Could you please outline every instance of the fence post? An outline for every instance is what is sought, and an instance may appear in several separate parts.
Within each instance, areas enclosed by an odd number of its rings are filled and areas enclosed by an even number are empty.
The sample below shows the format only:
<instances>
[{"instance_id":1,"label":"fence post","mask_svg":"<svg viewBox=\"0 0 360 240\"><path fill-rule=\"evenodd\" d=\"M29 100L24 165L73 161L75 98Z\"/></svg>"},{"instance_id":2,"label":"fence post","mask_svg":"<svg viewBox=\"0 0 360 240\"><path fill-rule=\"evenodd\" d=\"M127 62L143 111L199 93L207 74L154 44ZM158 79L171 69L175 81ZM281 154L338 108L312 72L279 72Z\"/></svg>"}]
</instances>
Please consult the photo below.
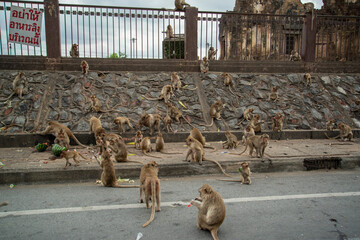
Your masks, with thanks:
<instances>
[{"instance_id":1,"label":"fence post","mask_svg":"<svg viewBox=\"0 0 360 240\"><path fill-rule=\"evenodd\" d=\"M185 10L185 59L188 60L197 60L197 34L198 36L197 27L197 23L198 9L194 7L186 7Z\"/></svg>"},{"instance_id":2,"label":"fence post","mask_svg":"<svg viewBox=\"0 0 360 240\"><path fill-rule=\"evenodd\" d=\"M302 59L306 62L313 62L315 61L316 41L316 19L315 15L311 14L312 13L307 13L305 17L305 20L303 25L302 36L302 44L301 55Z\"/></svg>"},{"instance_id":3,"label":"fence post","mask_svg":"<svg viewBox=\"0 0 360 240\"><path fill-rule=\"evenodd\" d=\"M60 58L61 54L60 41L60 30L59 9L59 1L57 0L44 0L45 22L46 37L47 55L48 58Z\"/></svg>"}]
</instances>

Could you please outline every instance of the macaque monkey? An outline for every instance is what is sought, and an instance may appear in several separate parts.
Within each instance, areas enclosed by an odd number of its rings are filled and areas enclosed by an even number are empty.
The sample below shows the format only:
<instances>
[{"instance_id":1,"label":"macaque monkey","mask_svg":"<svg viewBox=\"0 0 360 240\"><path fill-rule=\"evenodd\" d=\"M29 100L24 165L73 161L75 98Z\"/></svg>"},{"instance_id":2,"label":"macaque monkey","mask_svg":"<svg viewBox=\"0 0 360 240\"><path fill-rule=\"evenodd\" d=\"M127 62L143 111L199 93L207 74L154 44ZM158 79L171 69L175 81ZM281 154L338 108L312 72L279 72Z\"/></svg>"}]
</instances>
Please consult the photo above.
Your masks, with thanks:
<instances>
[{"instance_id":1,"label":"macaque monkey","mask_svg":"<svg viewBox=\"0 0 360 240\"><path fill-rule=\"evenodd\" d=\"M130 119L126 117L118 117L114 119L114 123L117 124L119 129L120 133L123 133L123 128L122 126L126 124L129 128L133 129L133 127L130 122Z\"/></svg>"},{"instance_id":2,"label":"macaque monkey","mask_svg":"<svg viewBox=\"0 0 360 240\"><path fill-rule=\"evenodd\" d=\"M175 95L173 91L173 89L171 85L166 85L162 88L160 96L157 98L149 98L144 95L143 97L148 100L152 100L152 101L156 100L160 100L164 99L165 103L169 103L168 102L170 98L170 97Z\"/></svg>"},{"instance_id":3,"label":"macaque monkey","mask_svg":"<svg viewBox=\"0 0 360 240\"><path fill-rule=\"evenodd\" d=\"M212 126L214 122L214 117L216 120L220 120L221 119L221 115L220 115L223 108L223 104L221 100L219 100L217 101L211 105L209 113L212 120L210 125L202 125L205 126L210 127Z\"/></svg>"},{"instance_id":4,"label":"macaque monkey","mask_svg":"<svg viewBox=\"0 0 360 240\"><path fill-rule=\"evenodd\" d=\"M158 153L159 152L166 154L180 154L178 153L173 153L165 152L164 150L165 142L163 136L161 132L158 132L158 134L156 138L155 145L155 149Z\"/></svg>"},{"instance_id":5,"label":"macaque monkey","mask_svg":"<svg viewBox=\"0 0 360 240\"><path fill-rule=\"evenodd\" d=\"M166 33L166 37L167 39L174 38L173 29L171 25L168 25L166 31L161 32L163 33Z\"/></svg>"},{"instance_id":6,"label":"macaque monkey","mask_svg":"<svg viewBox=\"0 0 360 240\"><path fill-rule=\"evenodd\" d=\"M239 143L236 136L233 134L228 130L225 133L225 135L227 139L223 144L223 148L232 149L237 148L237 147Z\"/></svg>"},{"instance_id":7,"label":"macaque monkey","mask_svg":"<svg viewBox=\"0 0 360 240\"><path fill-rule=\"evenodd\" d=\"M142 141L143 137L143 135L141 131L139 129L136 133L135 138L135 147L136 149L140 149L140 142Z\"/></svg>"},{"instance_id":8,"label":"macaque monkey","mask_svg":"<svg viewBox=\"0 0 360 240\"><path fill-rule=\"evenodd\" d=\"M189 149L186 156L185 161L199 162L200 165L202 165L202 161L209 161L215 163L220 169L225 176L232 177L232 176L226 173L219 162L215 160L207 159L204 156L205 152L204 151L203 145L197 140L193 137L192 136L188 136L186 140L186 144L189 148ZM188 158L191 154L191 160L188 160Z\"/></svg>"},{"instance_id":9,"label":"macaque monkey","mask_svg":"<svg viewBox=\"0 0 360 240\"><path fill-rule=\"evenodd\" d=\"M231 88L233 87L233 79L231 75L227 73L225 73L223 74L224 80L225 87L226 86L228 87L230 92L235 96L236 96L234 92L233 92Z\"/></svg>"},{"instance_id":10,"label":"macaque monkey","mask_svg":"<svg viewBox=\"0 0 360 240\"><path fill-rule=\"evenodd\" d=\"M243 178L242 180L242 184L246 184L250 185L252 183L251 180L250 175L251 177L251 172L248 162L245 162L241 163L241 174Z\"/></svg>"},{"instance_id":11,"label":"macaque monkey","mask_svg":"<svg viewBox=\"0 0 360 240\"><path fill-rule=\"evenodd\" d=\"M174 131L171 124L172 124L172 120L168 113L168 108L166 114L166 116L161 120L163 120L164 128L165 130L166 128L167 132L170 132L170 129L173 133Z\"/></svg>"},{"instance_id":12,"label":"macaque monkey","mask_svg":"<svg viewBox=\"0 0 360 240\"><path fill-rule=\"evenodd\" d=\"M243 119L236 125L240 125L243 121L247 120L245 121L249 121L252 117L252 114L254 110L253 108L246 108L243 113L242 117Z\"/></svg>"},{"instance_id":13,"label":"macaque monkey","mask_svg":"<svg viewBox=\"0 0 360 240\"><path fill-rule=\"evenodd\" d=\"M94 112L101 112L101 103L99 99L94 95L91 95L91 110Z\"/></svg>"},{"instance_id":14,"label":"macaque monkey","mask_svg":"<svg viewBox=\"0 0 360 240\"><path fill-rule=\"evenodd\" d=\"M191 136L197 140L202 144L203 148L208 148L215 149L215 148L211 146L207 146L206 143L205 136L204 138L199 129L194 127L190 132L190 136Z\"/></svg>"},{"instance_id":15,"label":"macaque monkey","mask_svg":"<svg viewBox=\"0 0 360 240\"><path fill-rule=\"evenodd\" d=\"M159 157L148 154L148 152L151 152L153 150L151 145L151 141L149 137L145 137L145 139L144 137L140 143L140 149L144 155L155 158L159 158L161 159L163 158Z\"/></svg>"},{"instance_id":16,"label":"macaque monkey","mask_svg":"<svg viewBox=\"0 0 360 240\"><path fill-rule=\"evenodd\" d=\"M217 50L214 50L214 47L211 46L208 51L208 59L211 60L216 60L216 58Z\"/></svg>"},{"instance_id":17,"label":"macaque monkey","mask_svg":"<svg viewBox=\"0 0 360 240\"><path fill-rule=\"evenodd\" d=\"M336 120L332 119L326 122L326 129L329 131L333 131L335 128L335 121Z\"/></svg>"},{"instance_id":18,"label":"macaque monkey","mask_svg":"<svg viewBox=\"0 0 360 240\"><path fill-rule=\"evenodd\" d=\"M161 117L159 114L149 114L145 113L140 116L139 124L139 128L141 129L143 125L144 126L148 127L150 130L150 135L154 134L153 133L153 127L157 127L156 128L159 133L160 129L160 125Z\"/></svg>"},{"instance_id":19,"label":"macaque monkey","mask_svg":"<svg viewBox=\"0 0 360 240\"><path fill-rule=\"evenodd\" d=\"M13 81L12 85L13 89L13 91L10 95L10 96L5 99L0 100L2 101L6 101L10 99L14 94L17 94L21 100L22 98L23 100L23 94L28 94L28 81L26 77L24 72L19 72L18 74Z\"/></svg>"},{"instance_id":20,"label":"macaque monkey","mask_svg":"<svg viewBox=\"0 0 360 240\"><path fill-rule=\"evenodd\" d=\"M1 203L0 202L0 207L2 207L8 205L8 203L9 202L5 201Z\"/></svg>"},{"instance_id":21,"label":"macaque monkey","mask_svg":"<svg viewBox=\"0 0 360 240\"><path fill-rule=\"evenodd\" d=\"M107 147L111 149L111 150L114 154L115 161L118 162L133 162L143 164L143 162L139 161L132 160L128 160L127 155L128 157L128 153L127 148L124 142L121 138L116 138L118 139L110 139L108 142L108 143Z\"/></svg>"},{"instance_id":22,"label":"macaque monkey","mask_svg":"<svg viewBox=\"0 0 360 240\"><path fill-rule=\"evenodd\" d=\"M89 68L89 64L86 62L88 61L82 60L80 67L81 67L82 71L83 74L86 75L88 74Z\"/></svg>"},{"instance_id":23,"label":"macaque monkey","mask_svg":"<svg viewBox=\"0 0 360 240\"><path fill-rule=\"evenodd\" d=\"M61 128L59 132L55 134L56 136L56 137L54 141L54 143L59 145L63 147L67 147L65 148L70 149L70 144L69 146L70 140L68 136L64 130L62 129Z\"/></svg>"},{"instance_id":24,"label":"macaque monkey","mask_svg":"<svg viewBox=\"0 0 360 240\"><path fill-rule=\"evenodd\" d=\"M189 4L184 1L186 0L175 0L175 10L184 10L184 6L189 6L190 8L190 5Z\"/></svg>"},{"instance_id":25,"label":"macaque monkey","mask_svg":"<svg viewBox=\"0 0 360 240\"><path fill-rule=\"evenodd\" d=\"M71 57L76 58L80 57L79 56L78 44L74 43L74 45L73 43L71 49L69 53Z\"/></svg>"},{"instance_id":26,"label":"macaque monkey","mask_svg":"<svg viewBox=\"0 0 360 240\"><path fill-rule=\"evenodd\" d=\"M172 72L171 77L171 83L173 90L175 90L179 91L182 87L182 83L177 73L176 72Z\"/></svg>"},{"instance_id":27,"label":"macaque monkey","mask_svg":"<svg viewBox=\"0 0 360 240\"><path fill-rule=\"evenodd\" d=\"M274 86L271 91L270 95L269 96L269 100L277 101L279 100L278 95L278 87L276 86Z\"/></svg>"},{"instance_id":28,"label":"macaque monkey","mask_svg":"<svg viewBox=\"0 0 360 240\"><path fill-rule=\"evenodd\" d=\"M201 73L207 73L209 70L209 63L206 56L200 61L200 69Z\"/></svg>"},{"instance_id":29,"label":"macaque monkey","mask_svg":"<svg viewBox=\"0 0 360 240\"><path fill-rule=\"evenodd\" d=\"M77 138L74 135L69 128L68 128L64 125L58 122L54 121L49 121L48 124L47 128L42 132L39 134L43 135L48 134L52 134L55 136L59 133L61 129L70 137L79 145L83 147L87 147L85 145L81 144Z\"/></svg>"},{"instance_id":30,"label":"macaque monkey","mask_svg":"<svg viewBox=\"0 0 360 240\"><path fill-rule=\"evenodd\" d=\"M102 186L107 187L126 188L139 188L139 185L118 185L117 179L116 178L114 166L112 161L110 152L104 148L101 156L102 158L100 162L96 157L96 160L102 169L103 171L101 177L101 182Z\"/></svg>"},{"instance_id":31,"label":"macaque monkey","mask_svg":"<svg viewBox=\"0 0 360 240\"><path fill-rule=\"evenodd\" d=\"M105 134L105 129L103 128L102 127L100 119L97 118L93 116L92 118L91 116L89 123L90 121L90 132L94 133L95 141L96 139L96 144L100 146L101 145L99 141L99 139L103 139L106 133Z\"/></svg>"},{"instance_id":32,"label":"macaque monkey","mask_svg":"<svg viewBox=\"0 0 360 240\"><path fill-rule=\"evenodd\" d=\"M258 135L252 136L247 139L246 146L243 152L239 153L240 154L231 153L229 154L238 155L242 155L247 149L249 146L249 153L252 158L254 148L255 148L257 157L263 158L265 149L269 144L269 142L270 138L268 134L264 134L262 135Z\"/></svg>"},{"instance_id":33,"label":"macaque monkey","mask_svg":"<svg viewBox=\"0 0 360 240\"><path fill-rule=\"evenodd\" d=\"M336 139L340 137L342 142L343 140L344 142L344 138L346 138L350 141L352 141L353 135L351 127L344 123L340 123L337 125L339 130L340 130L340 134L338 136L331 138L325 133L328 139Z\"/></svg>"},{"instance_id":34,"label":"macaque monkey","mask_svg":"<svg viewBox=\"0 0 360 240\"><path fill-rule=\"evenodd\" d=\"M155 161L151 161L143 166L141 169L140 176L140 196L139 203L143 203L143 191L145 195L145 199L146 207L150 208L149 202L150 198L152 202L152 210L150 218L142 227L146 227L148 225L154 220L155 212L156 211L157 212L161 211L160 202L161 202L160 181L158 178L158 172L159 170L158 165ZM156 202L156 206L155 208L155 204Z\"/></svg>"},{"instance_id":35,"label":"macaque monkey","mask_svg":"<svg viewBox=\"0 0 360 240\"><path fill-rule=\"evenodd\" d=\"M254 114L250 122L250 124L254 130L256 132L254 133L261 132L261 125L263 122L264 121L260 121L260 116L258 114Z\"/></svg>"},{"instance_id":36,"label":"macaque monkey","mask_svg":"<svg viewBox=\"0 0 360 240\"><path fill-rule=\"evenodd\" d=\"M304 81L306 81L306 86L311 86L312 80L311 82L311 77L310 73L306 73L303 77Z\"/></svg>"},{"instance_id":37,"label":"macaque monkey","mask_svg":"<svg viewBox=\"0 0 360 240\"><path fill-rule=\"evenodd\" d=\"M273 119L272 130L276 132L282 131L284 118L285 118L281 113L277 113L275 117Z\"/></svg>"},{"instance_id":38,"label":"macaque monkey","mask_svg":"<svg viewBox=\"0 0 360 240\"><path fill-rule=\"evenodd\" d=\"M180 116L181 117L192 127L195 127L186 119L188 118L185 118L180 110L175 106L169 102L167 105L169 109L170 107L170 116L175 119L179 124L180 120Z\"/></svg>"},{"instance_id":39,"label":"macaque monkey","mask_svg":"<svg viewBox=\"0 0 360 240\"><path fill-rule=\"evenodd\" d=\"M66 160L66 164L64 168L67 168L68 165L71 166L71 163L69 161L70 158L74 158L73 159L75 163L75 166L78 166L80 162L79 160L79 156L80 156L84 159L88 161L90 161L89 159L84 156L80 153L74 150L75 151L62 151L60 155L60 158L65 158Z\"/></svg>"},{"instance_id":40,"label":"macaque monkey","mask_svg":"<svg viewBox=\"0 0 360 240\"><path fill-rule=\"evenodd\" d=\"M301 56L299 54L296 50L292 50L291 52L290 59L288 60L293 61L299 61L301 60Z\"/></svg>"},{"instance_id":41,"label":"macaque monkey","mask_svg":"<svg viewBox=\"0 0 360 240\"><path fill-rule=\"evenodd\" d=\"M223 200L219 193L214 190L208 185L204 184L199 190L200 196L191 201L191 204L199 209L197 221L197 227L202 230L207 230L211 233L213 240L219 240L217 233L219 228L223 222L225 218L226 214L226 208Z\"/></svg>"},{"instance_id":42,"label":"macaque monkey","mask_svg":"<svg viewBox=\"0 0 360 240\"><path fill-rule=\"evenodd\" d=\"M253 127L250 125L248 125L244 130L244 132L242 138L242 144L245 145L246 145L247 139L252 136L255 136L255 133Z\"/></svg>"}]
</instances>

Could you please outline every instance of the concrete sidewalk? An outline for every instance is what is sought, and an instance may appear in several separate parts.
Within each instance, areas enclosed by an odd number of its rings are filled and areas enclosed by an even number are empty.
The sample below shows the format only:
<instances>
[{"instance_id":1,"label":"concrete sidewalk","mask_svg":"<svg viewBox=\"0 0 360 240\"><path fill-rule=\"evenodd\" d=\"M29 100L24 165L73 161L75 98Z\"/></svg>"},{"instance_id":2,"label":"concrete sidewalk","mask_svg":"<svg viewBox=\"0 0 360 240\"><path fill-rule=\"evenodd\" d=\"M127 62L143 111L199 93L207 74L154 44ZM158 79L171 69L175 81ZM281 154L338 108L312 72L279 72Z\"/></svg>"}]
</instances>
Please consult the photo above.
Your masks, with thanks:
<instances>
[{"instance_id":1,"label":"concrete sidewalk","mask_svg":"<svg viewBox=\"0 0 360 240\"><path fill-rule=\"evenodd\" d=\"M307 139L303 140L272 140L269 147L265 151L267 157L262 160L258 158L250 157L248 150L241 156L229 154L243 151L245 146L241 146L236 150L232 150L222 149L221 142L210 142L211 146L215 147L216 151L209 149L205 149L205 157L219 161L227 173L233 173L234 176L239 177L238 171L241 162L248 161L253 172L301 171L309 169L309 165L305 168L304 160L311 165L310 167L317 168L338 167L332 163L338 162L341 169L352 169L360 166L360 140L356 138L354 142L340 142L335 140L315 139ZM0 184L7 184L23 182L27 183L38 182L52 182L92 180L100 179L101 173L101 169L96 161L94 156L95 152L93 149L76 148L76 150L82 153L90 159L91 161L81 160L80 166L76 167L72 165L65 169L65 159L50 160L52 152L33 152L35 148L0 148L0 160L3 164L0 168ZM132 145L128 145L129 155L128 160L134 160L141 161L145 163L150 160L154 160L158 162L160 167L159 174L160 177L181 176L221 173L219 169L213 162L204 162L202 166L197 163L192 163L184 162L187 150L187 148L184 143L166 143L166 152L176 152L179 154L165 154L154 152L150 154L162 158L162 159L145 156ZM117 177L137 179L140 173L141 164L137 163L114 163Z\"/></svg>"}]
</instances>

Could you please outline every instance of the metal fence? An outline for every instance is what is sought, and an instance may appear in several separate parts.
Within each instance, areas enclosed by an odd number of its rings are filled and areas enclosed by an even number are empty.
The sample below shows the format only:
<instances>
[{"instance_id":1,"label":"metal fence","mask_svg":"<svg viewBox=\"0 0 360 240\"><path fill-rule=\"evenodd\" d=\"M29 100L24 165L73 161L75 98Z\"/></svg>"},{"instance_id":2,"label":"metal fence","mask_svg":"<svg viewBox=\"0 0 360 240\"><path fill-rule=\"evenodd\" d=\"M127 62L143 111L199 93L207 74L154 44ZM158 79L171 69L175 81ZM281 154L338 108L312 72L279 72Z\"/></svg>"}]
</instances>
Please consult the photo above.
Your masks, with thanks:
<instances>
[{"instance_id":1,"label":"metal fence","mask_svg":"<svg viewBox=\"0 0 360 240\"><path fill-rule=\"evenodd\" d=\"M29 46L24 44L20 44L9 42L9 37L10 14L10 10L12 5L22 7L30 8L39 10L43 12L44 10L44 4L40 2L34 2L28 1L30 2L16 1L7 1L1 0L0 3L0 55L30 56L46 56L47 54L46 46L45 25L45 18L43 13L41 36L40 34L40 47Z\"/></svg>"},{"instance_id":2,"label":"metal fence","mask_svg":"<svg viewBox=\"0 0 360 240\"><path fill-rule=\"evenodd\" d=\"M134 8L108 7L93 6L67 5L60 4L61 47L61 57L70 57L69 52L73 43L78 44L80 57L89 57L106 58L110 57L151 59L168 58L179 58L172 50L177 50L165 45L170 45L175 41L182 41L182 44L175 45L180 52L184 52L184 12L178 12L169 10ZM166 30L168 25L172 26L174 36L170 39L166 38Z\"/></svg>"},{"instance_id":3,"label":"metal fence","mask_svg":"<svg viewBox=\"0 0 360 240\"><path fill-rule=\"evenodd\" d=\"M360 17L338 16L317 16L317 26L316 49L316 61L360 61Z\"/></svg>"}]
</instances>

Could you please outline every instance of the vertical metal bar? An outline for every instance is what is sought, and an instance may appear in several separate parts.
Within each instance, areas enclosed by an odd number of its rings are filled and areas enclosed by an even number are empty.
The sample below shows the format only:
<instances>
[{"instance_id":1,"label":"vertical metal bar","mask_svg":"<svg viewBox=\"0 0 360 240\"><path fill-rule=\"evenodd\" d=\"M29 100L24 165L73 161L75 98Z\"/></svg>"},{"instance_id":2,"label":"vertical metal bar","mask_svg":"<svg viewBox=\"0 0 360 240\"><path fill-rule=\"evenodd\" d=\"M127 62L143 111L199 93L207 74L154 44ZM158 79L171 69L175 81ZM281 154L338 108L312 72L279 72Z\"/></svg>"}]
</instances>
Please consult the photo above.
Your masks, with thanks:
<instances>
[{"instance_id":1,"label":"vertical metal bar","mask_svg":"<svg viewBox=\"0 0 360 240\"><path fill-rule=\"evenodd\" d=\"M141 49L140 47L141 51L141 55L143 59L144 58L143 55L144 50L143 49L143 15L142 10L140 10L140 14L141 14L140 18L141 24L140 23L141 29Z\"/></svg>"},{"instance_id":2,"label":"vertical metal bar","mask_svg":"<svg viewBox=\"0 0 360 240\"><path fill-rule=\"evenodd\" d=\"M72 7L70 7L70 17L71 31L71 43L72 45L74 41L73 40L73 29L72 14Z\"/></svg>"},{"instance_id":3,"label":"vertical metal bar","mask_svg":"<svg viewBox=\"0 0 360 240\"><path fill-rule=\"evenodd\" d=\"M131 9L129 9L130 15L129 14L130 18L130 36L129 34L130 38L130 50L131 58L133 58L133 48L132 43L133 45L132 40L132 16Z\"/></svg>"},{"instance_id":4,"label":"vertical metal bar","mask_svg":"<svg viewBox=\"0 0 360 240\"><path fill-rule=\"evenodd\" d=\"M83 29L82 28L83 34L83 45L84 57L86 57L85 48L85 11L83 6L82 9L82 15Z\"/></svg>"},{"instance_id":5,"label":"vertical metal bar","mask_svg":"<svg viewBox=\"0 0 360 240\"><path fill-rule=\"evenodd\" d=\"M216 14L216 18L215 25L216 23L215 30L216 28L215 35L216 33L215 37L216 35L215 39L216 45L216 49L218 49L218 45L219 39L218 40L219 32L218 34L219 26L219 22L218 18L219 20L218 14Z\"/></svg>"},{"instance_id":6,"label":"vertical metal bar","mask_svg":"<svg viewBox=\"0 0 360 240\"><path fill-rule=\"evenodd\" d=\"M109 20L108 22L109 18L108 13L108 8L106 8L106 14L105 18L106 16L106 20L107 36L107 53L106 57L109 57Z\"/></svg>"},{"instance_id":7,"label":"vertical metal bar","mask_svg":"<svg viewBox=\"0 0 360 240\"><path fill-rule=\"evenodd\" d=\"M126 12L124 8L124 40L125 52L125 56L127 54L126 47L126 35L127 37L126 30ZM131 35L130 36L131 38Z\"/></svg>"},{"instance_id":8,"label":"vertical metal bar","mask_svg":"<svg viewBox=\"0 0 360 240\"><path fill-rule=\"evenodd\" d=\"M79 34L80 36L79 31L79 18L78 7L76 7L76 11L77 23L77 44L81 44L80 43Z\"/></svg>"},{"instance_id":9,"label":"vertical metal bar","mask_svg":"<svg viewBox=\"0 0 360 240\"><path fill-rule=\"evenodd\" d=\"M96 49L95 51L95 55L97 59L97 8L94 8L95 23L95 49Z\"/></svg>"},{"instance_id":10,"label":"vertical metal bar","mask_svg":"<svg viewBox=\"0 0 360 240\"><path fill-rule=\"evenodd\" d=\"M4 6L5 22L5 33L7 41L6 42L7 49L8 55L11 55L11 53L9 49L9 45L10 45L9 41L7 23L7 15L6 2L4 2Z\"/></svg>"},{"instance_id":11,"label":"vertical metal bar","mask_svg":"<svg viewBox=\"0 0 360 240\"><path fill-rule=\"evenodd\" d=\"M118 32L119 38L118 36L119 42L119 58L121 58L121 36L120 31L121 27L119 26L121 26L120 15L120 8L118 8Z\"/></svg>"},{"instance_id":12,"label":"vertical metal bar","mask_svg":"<svg viewBox=\"0 0 360 240\"><path fill-rule=\"evenodd\" d=\"M103 50L103 10L102 12L103 8L100 8L100 19L101 25L100 23L101 27L101 55L102 59L104 57Z\"/></svg>"},{"instance_id":13,"label":"vertical metal bar","mask_svg":"<svg viewBox=\"0 0 360 240\"><path fill-rule=\"evenodd\" d=\"M200 61L203 57L202 55L203 53L202 46L203 30L203 13L201 13L200 16ZM206 52L205 55L207 56Z\"/></svg>"},{"instance_id":14,"label":"vertical metal bar","mask_svg":"<svg viewBox=\"0 0 360 240\"><path fill-rule=\"evenodd\" d=\"M147 58L149 58L149 12L150 11L146 10L146 30L147 34L146 32L147 40L146 38L147 42Z\"/></svg>"},{"instance_id":15,"label":"vertical metal bar","mask_svg":"<svg viewBox=\"0 0 360 240\"><path fill-rule=\"evenodd\" d=\"M154 60L155 56L155 52L154 47L155 49L154 30L154 10L152 10L152 36L153 40L152 38L153 50L153 57L152 57ZM158 57L159 59L160 51L159 45L160 43L160 38L159 19L160 12L159 10L157 18L158 26L157 32L158 34L158 42L157 46L158 50Z\"/></svg>"},{"instance_id":16,"label":"vertical metal bar","mask_svg":"<svg viewBox=\"0 0 360 240\"><path fill-rule=\"evenodd\" d=\"M113 30L112 28L113 34L113 40L112 38L113 44L113 54L116 53L115 48L115 32L114 17L114 8L112 8L112 26Z\"/></svg>"},{"instance_id":17,"label":"vertical metal bar","mask_svg":"<svg viewBox=\"0 0 360 240\"><path fill-rule=\"evenodd\" d=\"M91 9L90 7L88 8L89 12L89 16L88 14L89 18L89 43L90 55L90 59L92 55L91 54L92 47L91 40L91 35L92 37L91 32ZM96 29L96 24L95 27Z\"/></svg>"},{"instance_id":18,"label":"vertical metal bar","mask_svg":"<svg viewBox=\"0 0 360 240\"><path fill-rule=\"evenodd\" d=\"M137 10L135 10L135 43L136 41L135 49L136 53L135 51L135 56L137 59L137 53L138 51L137 44L138 46L137 41L138 43L137 38L138 40L137 34L138 30L137 29L138 24L137 21Z\"/></svg>"}]
</instances>

